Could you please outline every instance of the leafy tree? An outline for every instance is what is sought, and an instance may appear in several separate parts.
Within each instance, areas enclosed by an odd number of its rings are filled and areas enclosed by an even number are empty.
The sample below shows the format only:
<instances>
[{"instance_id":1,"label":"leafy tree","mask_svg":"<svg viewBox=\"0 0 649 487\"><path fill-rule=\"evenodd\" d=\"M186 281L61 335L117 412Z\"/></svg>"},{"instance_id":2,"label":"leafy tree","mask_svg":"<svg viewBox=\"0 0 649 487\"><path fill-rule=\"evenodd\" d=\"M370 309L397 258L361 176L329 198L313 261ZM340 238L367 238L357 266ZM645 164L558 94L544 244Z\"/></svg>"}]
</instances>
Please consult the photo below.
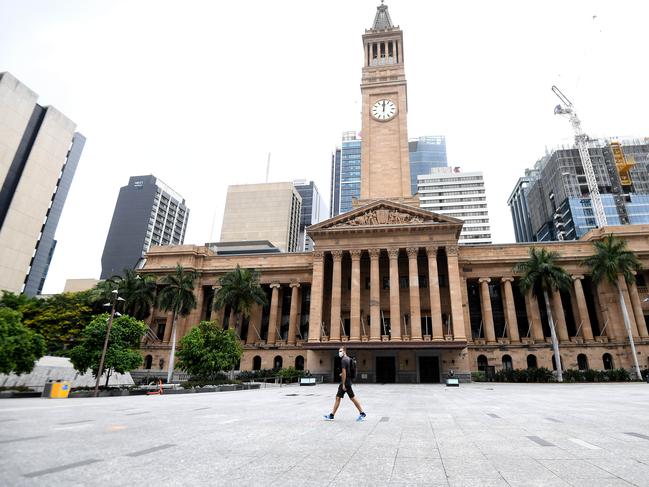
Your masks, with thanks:
<instances>
[{"instance_id":1,"label":"leafy tree","mask_svg":"<svg viewBox=\"0 0 649 487\"><path fill-rule=\"evenodd\" d=\"M598 284L604 279L615 287L618 293L618 298L622 312L625 326L631 347L637 378L642 380L641 370L639 366L629 318L622 291L622 283L632 284L635 280L634 273L642 269L640 262L635 254L626 249L626 241L609 234L599 241L593 242L595 254L584 259L582 264L590 268L594 282Z\"/></svg>"},{"instance_id":2,"label":"leafy tree","mask_svg":"<svg viewBox=\"0 0 649 487\"><path fill-rule=\"evenodd\" d=\"M146 324L129 316L121 316L113 319L112 327L104 364L104 371L106 375L106 387L112 372L125 373L138 367L142 362L142 357L138 350L143 336L147 328ZM73 348L70 353L70 358L75 369L83 374L90 368L93 376L97 377L101 355L107 331L109 315L103 314L96 317L83 330L81 343Z\"/></svg>"},{"instance_id":3,"label":"leafy tree","mask_svg":"<svg viewBox=\"0 0 649 487\"><path fill-rule=\"evenodd\" d=\"M202 321L199 326L194 328L180 340L178 354L178 367L193 376L206 379L215 378L220 371L228 370L235 366L242 356L243 349L233 330L224 330L214 322L208 321Z\"/></svg>"},{"instance_id":4,"label":"leafy tree","mask_svg":"<svg viewBox=\"0 0 649 487\"><path fill-rule=\"evenodd\" d=\"M76 345L86 324L91 321L95 313L91 305L91 295L89 291L57 294L43 300L37 305L26 305L23 322L26 326L44 337L48 353L52 355L67 355L72 347Z\"/></svg>"},{"instance_id":5,"label":"leafy tree","mask_svg":"<svg viewBox=\"0 0 649 487\"><path fill-rule=\"evenodd\" d=\"M125 299L124 308L125 313L136 318L141 320L146 318L150 315L151 307L155 304L156 292L156 280L154 276L148 275L139 275L133 270L125 268L123 277L119 282L119 288L118 286L119 295Z\"/></svg>"},{"instance_id":6,"label":"leafy tree","mask_svg":"<svg viewBox=\"0 0 649 487\"><path fill-rule=\"evenodd\" d=\"M32 371L36 361L45 354L45 343L43 337L24 326L21 321L21 313L7 307L2 307L0 310L0 373L8 374L12 372L17 374L28 373Z\"/></svg>"},{"instance_id":7,"label":"leafy tree","mask_svg":"<svg viewBox=\"0 0 649 487\"><path fill-rule=\"evenodd\" d=\"M161 309L166 312L172 311L173 315L171 341L171 348L169 362L167 382L171 382L173 374L176 343L176 338L177 320L178 316L186 317L197 305L194 293L194 282L197 276L194 272L186 271L182 266L178 264L174 273L163 277L161 282L163 286L158 296L158 304Z\"/></svg>"},{"instance_id":8,"label":"leafy tree","mask_svg":"<svg viewBox=\"0 0 649 487\"><path fill-rule=\"evenodd\" d=\"M552 343L557 371L557 378L558 382L563 382L562 365L560 359L559 348L548 292L569 289L572 284L572 280L569 274L561 267L557 265L558 253L532 247L529 251L529 260L518 263L514 268L514 272L522 274L519 284L519 288L524 295L531 291L536 295L538 290L542 291L550 327Z\"/></svg>"},{"instance_id":9,"label":"leafy tree","mask_svg":"<svg viewBox=\"0 0 649 487\"><path fill-rule=\"evenodd\" d=\"M235 319L234 327L239 335L242 317L249 317L254 304L267 305L267 299L265 294L259 283L259 273L253 270L241 268L238 264L235 269L220 278L220 283L221 287L214 296L214 308L218 310L222 309L229 305L231 309L231 314Z\"/></svg>"}]
</instances>

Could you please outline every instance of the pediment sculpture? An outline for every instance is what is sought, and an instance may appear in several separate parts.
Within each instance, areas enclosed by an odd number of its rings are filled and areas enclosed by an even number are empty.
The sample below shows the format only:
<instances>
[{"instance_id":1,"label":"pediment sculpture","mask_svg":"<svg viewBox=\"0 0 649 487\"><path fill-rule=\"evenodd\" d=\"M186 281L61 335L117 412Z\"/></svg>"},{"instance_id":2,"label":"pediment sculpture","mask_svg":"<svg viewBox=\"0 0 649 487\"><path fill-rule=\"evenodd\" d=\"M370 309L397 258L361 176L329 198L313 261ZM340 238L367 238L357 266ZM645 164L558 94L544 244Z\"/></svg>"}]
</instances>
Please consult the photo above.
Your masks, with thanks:
<instances>
[{"instance_id":1,"label":"pediment sculpture","mask_svg":"<svg viewBox=\"0 0 649 487\"><path fill-rule=\"evenodd\" d=\"M424 223L424 217L418 216L392 209L374 209L376 210L371 210L348 220L338 223L331 228L362 226L378 225L401 224L411 224Z\"/></svg>"}]
</instances>

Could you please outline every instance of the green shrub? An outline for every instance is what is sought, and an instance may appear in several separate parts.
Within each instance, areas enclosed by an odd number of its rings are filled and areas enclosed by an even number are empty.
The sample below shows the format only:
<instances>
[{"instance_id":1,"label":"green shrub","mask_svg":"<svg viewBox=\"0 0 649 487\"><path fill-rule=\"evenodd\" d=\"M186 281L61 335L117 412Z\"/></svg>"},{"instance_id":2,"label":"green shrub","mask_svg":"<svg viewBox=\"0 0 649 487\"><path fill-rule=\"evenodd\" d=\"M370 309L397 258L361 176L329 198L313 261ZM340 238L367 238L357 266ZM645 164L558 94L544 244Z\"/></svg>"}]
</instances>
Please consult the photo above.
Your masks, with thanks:
<instances>
[{"instance_id":1,"label":"green shrub","mask_svg":"<svg viewBox=\"0 0 649 487\"><path fill-rule=\"evenodd\" d=\"M485 382L486 380L486 375L484 371L474 371L472 372L471 373L471 377L472 381L477 382Z\"/></svg>"},{"instance_id":2,"label":"green shrub","mask_svg":"<svg viewBox=\"0 0 649 487\"><path fill-rule=\"evenodd\" d=\"M280 369L278 375L284 379L296 379L301 377L305 375L303 370L298 370L291 366L291 367Z\"/></svg>"},{"instance_id":3,"label":"green shrub","mask_svg":"<svg viewBox=\"0 0 649 487\"><path fill-rule=\"evenodd\" d=\"M616 369L613 369L605 371L607 374L609 381L614 382L624 382L632 380L629 373L626 369L620 368Z\"/></svg>"},{"instance_id":4,"label":"green shrub","mask_svg":"<svg viewBox=\"0 0 649 487\"><path fill-rule=\"evenodd\" d=\"M573 369L567 369L563 371L563 381L572 383L577 382L581 382L585 381L584 373L582 371Z\"/></svg>"},{"instance_id":5,"label":"green shrub","mask_svg":"<svg viewBox=\"0 0 649 487\"><path fill-rule=\"evenodd\" d=\"M245 371L239 372L238 379L242 381L248 381L256 379L266 378L270 377L274 377L278 375L276 369L259 369L261 370Z\"/></svg>"},{"instance_id":6,"label":"green shrub","mask_svg":"<svg viewBox=\"0 0 649 487\"><path fill-rule=\"evenodd\" d=\"M644 368L646 369L641 370L642 379L646 381L648 376L649 376L649 368Z\"/></svg>"}]
</instances>

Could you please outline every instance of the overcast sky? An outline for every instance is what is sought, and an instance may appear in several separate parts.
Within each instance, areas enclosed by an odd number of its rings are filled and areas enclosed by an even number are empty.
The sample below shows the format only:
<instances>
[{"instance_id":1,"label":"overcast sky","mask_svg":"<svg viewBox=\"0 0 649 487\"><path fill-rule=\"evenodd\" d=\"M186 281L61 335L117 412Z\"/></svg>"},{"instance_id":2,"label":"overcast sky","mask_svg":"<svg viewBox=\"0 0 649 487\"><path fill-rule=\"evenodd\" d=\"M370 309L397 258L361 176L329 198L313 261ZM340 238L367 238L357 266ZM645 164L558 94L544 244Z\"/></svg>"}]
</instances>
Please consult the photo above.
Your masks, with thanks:
<instances>
[{"instance_id":1,"label":"overcast sky","mask_svg":"<svg viewBox=\"0 0 649 487\"><path fill-rule=\"evenodd\" d=\"M363 58L361 35L372 23L379 0L291 0L181 1L0 0L0 71L8 71L40 95L39 104L55 106L78 124L87 141L57 232L58 243L44 292L61 292L66 278L99 277L100 259L119 189L134 175L153 174L184 196L191 212L185 243L201 244L218 238L228 184L264 182L267 156L271 152L270 181L312 179L329 199L331 154L345 130L360 130L360 81ZM572 142L568 120L552 115L557 101L549 88L555 83L574 101L585 130L592 136L649 136L649 39L649 1L392 1L387 2L393 22L403 28L408 96L409 136L446 135L449 165L484 171L494 243L514 241L511 219L506 201L518 177L551 147Z\"/></svg>"}]
</instances>

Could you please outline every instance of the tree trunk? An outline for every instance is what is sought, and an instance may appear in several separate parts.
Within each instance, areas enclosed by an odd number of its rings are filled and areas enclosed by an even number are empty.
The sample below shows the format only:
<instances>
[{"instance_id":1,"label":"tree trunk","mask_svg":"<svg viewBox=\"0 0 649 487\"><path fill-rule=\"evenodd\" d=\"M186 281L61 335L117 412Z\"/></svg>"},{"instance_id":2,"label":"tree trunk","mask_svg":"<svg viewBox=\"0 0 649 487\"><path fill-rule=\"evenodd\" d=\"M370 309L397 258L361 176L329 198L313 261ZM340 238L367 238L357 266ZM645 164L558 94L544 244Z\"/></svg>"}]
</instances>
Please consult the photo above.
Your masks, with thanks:
<instances>
[{"instance_id":1,"label":"tree trunk","mask_svg":"<svg viewBox=\"0 0 649 487\"><path fill-rule=\"evenodd\" d=\"M560 356L559 350L559 346L556 334L549 298L546 290L543 291L544 297L544 302L546 307L546 311L548 316L549 325L551 333L551 338L557 372L557 382L563 382L562 366Z\"/></svg>"},{"instance_id":2,"label":"tree trunk","mask_svg":"<svg viewBox=\"0 0 649 487\"><path fill-rule=\"evenodd\" d=\"M635 345L629 317L628 312L622 291L622 288L616 283L615 283L618 293L618 297L623 316L624 322L631 348L631 352L633 357L633 362L636 374L638 379L642 381L642 376L637 357Z\"/></svg>"},{"instance_id":3,"label":"tree trunk","mask_svg":"<svg viewBox=\"0 0 649 487\"><path fill-rule=\"evenodd\" d=\"M173 377L176 342L177 315L175 311L173 317L171 340L170 338L171 344L171 348L169 360L168 369L167 383L171 383L172 377Z\"/></svg>"},{"instance_id":4,"label":"tree trunk","mask_svg":"<svg viewBox=\"0 0 649 487\"><path fill-rule=\"evenodd\" d=\"M106 390L108 388L109 380L111 374L110 369L109 369L105 371L106 373L106 379L105 386Z\"/></svg>"}]
</instances>

